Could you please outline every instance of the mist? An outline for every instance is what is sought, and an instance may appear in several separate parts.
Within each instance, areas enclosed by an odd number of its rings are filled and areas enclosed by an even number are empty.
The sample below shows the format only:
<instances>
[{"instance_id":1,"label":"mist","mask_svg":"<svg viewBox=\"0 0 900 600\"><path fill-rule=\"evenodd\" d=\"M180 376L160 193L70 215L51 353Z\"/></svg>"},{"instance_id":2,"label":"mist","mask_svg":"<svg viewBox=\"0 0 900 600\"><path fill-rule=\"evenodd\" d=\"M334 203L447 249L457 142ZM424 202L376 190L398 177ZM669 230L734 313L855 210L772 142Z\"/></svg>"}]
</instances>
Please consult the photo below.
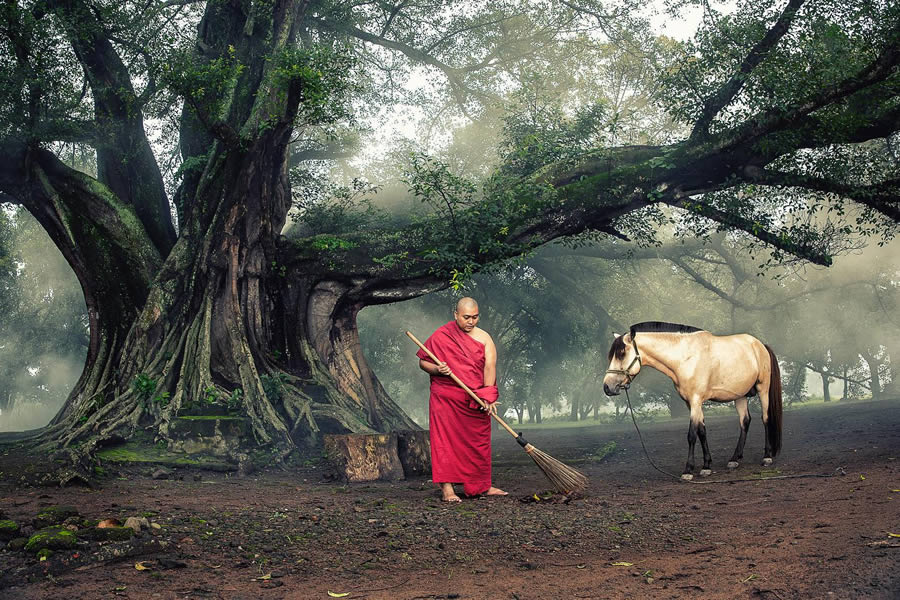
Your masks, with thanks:
<instances>
[{"instance_id":1,"label":"mist","mask_svg":"<svg viewBox=\"0 0 900 600\"><path fill-rule=\"evenodd\" d=\"M4 309L0 321L0 431L18 431L38 428L47 424L59 410L82 372L88 341L87 318L82 291L73 272L47 234L26 211L3 210L3 234L0 244L12 267L3 272L0 290L0 305Z\"/></svg>"},{"instance_id":2,"label":"mist","mask_svg":"<svg viewBox=\"0 0 900 600\"><path fill-rule=\"evenodd\" d=\"M823 400L823 371L829 378L829 401L895 397L897 373L891 357L899 355L897 307L900 243L867 246L839 256L830 269L799 264L760 270L760 254L752 256L740 239L719 234L710 245L670 239L657 249L641 249L610 241L571 254L556 245L541 250L525 263L496 274L474 276L462 290L440 292L403 303L365 308L359 316L360 337L370 363L393 398L422 426L427 426L428 377L418 369L415 348L402 333L408 328L423 340L451 318L456 298L470 294L480 302L481 327L492 334L498 348L498 383L506 419L538 423L548 419L608 423L625 418L624 398L606 399L599 384L607 365L606 355L614 332L622 333L632 323L657 320L692 325L721 335L748 332L772 346L782 363L787 407ZM652 369L644 369L635 382L632 395L638 414L679 417L687 414L669 379ZM739 270L724 272L725 256ZM734 410L729 404L711 410Z\"/></svg>"}]
</instances>

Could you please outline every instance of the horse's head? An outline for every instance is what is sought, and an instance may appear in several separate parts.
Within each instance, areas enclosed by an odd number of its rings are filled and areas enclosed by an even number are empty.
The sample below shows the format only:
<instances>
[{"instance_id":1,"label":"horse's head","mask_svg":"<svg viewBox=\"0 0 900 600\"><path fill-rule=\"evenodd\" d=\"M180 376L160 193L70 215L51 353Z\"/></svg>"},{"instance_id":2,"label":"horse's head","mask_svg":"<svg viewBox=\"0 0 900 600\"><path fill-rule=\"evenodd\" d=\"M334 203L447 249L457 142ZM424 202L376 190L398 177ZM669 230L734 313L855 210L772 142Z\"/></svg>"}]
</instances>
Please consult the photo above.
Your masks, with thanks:
<instances>
[{"instance_id":1,"label":"horse's head","mask_svg":"<svg viewBox=\"0 0 900 600\"><path fill-rule=\"evenodd\" d=\"M606 395L611 396L618 395L620 390L629 386L641 369L641 360L637 348L632 339L632 333L621 335L616 335L608 353L609 365L603 380L603 388Z\"/></svg>"}]
</instances>

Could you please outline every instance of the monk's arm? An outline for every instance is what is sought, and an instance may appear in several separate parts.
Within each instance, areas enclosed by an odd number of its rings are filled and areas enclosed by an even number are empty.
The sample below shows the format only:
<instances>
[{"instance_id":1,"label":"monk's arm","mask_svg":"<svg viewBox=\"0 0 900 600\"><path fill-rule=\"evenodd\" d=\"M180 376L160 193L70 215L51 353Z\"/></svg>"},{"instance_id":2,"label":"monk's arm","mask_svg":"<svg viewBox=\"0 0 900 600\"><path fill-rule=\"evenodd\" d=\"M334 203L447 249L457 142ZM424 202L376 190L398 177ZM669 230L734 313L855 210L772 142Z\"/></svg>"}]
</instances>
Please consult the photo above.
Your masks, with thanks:
<instances>
[{"instance_id":1,"label":"monk's arm","mask_svg":"<svg viewBox=\"0 0 900 600\"><path fill-rule=\"evenodd\" d=\"M496 384L496 366L497 354L495 346L492 339L488 336L485 347L484 386L491 386Z\"/></svg>"}]
</instances>

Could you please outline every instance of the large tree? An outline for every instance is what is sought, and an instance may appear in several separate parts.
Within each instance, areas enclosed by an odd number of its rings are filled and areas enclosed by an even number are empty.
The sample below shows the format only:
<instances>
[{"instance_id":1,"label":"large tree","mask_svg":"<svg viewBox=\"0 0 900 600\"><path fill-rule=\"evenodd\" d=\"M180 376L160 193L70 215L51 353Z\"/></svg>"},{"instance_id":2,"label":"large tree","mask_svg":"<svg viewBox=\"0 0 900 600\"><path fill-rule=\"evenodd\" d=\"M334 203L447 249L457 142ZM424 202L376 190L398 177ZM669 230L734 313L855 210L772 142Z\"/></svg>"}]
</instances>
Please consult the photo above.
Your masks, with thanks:
<instances>
[{"instance_id":1,"label":"large tree","mask_svg":"<svg viewBox=\"0 0 900 600\"><path fill-rule=\"evenodd\" d=\"M250 425L247 442L283 453L318 440L320 432L377 431L414 426L384 391L361 352L355 318L366 305L397 302L457 283L470 274L559 238L598 233L649 237L663 204L697 217L688 226L701 229L710 221L743 231L761 242L819 263L830 261L828 241L847 198L860 206L859 224L880 226L898 218L898 181L885 151L899 118L900 8L895 2L746 2L728 17L709 11L695 42L680 46L681 59L661 65L659 99L690 133L663 144L619 146L600 126L604 111L587 103L533 123L533 135L522 135L522 119L509 118L498 168L478 182L468 181L428 156L414 157L408 178L411 191L432 208L425 216L324 233L302 229L294 237L281 234L292 203L291 144L319 126L328 140L362 88L353 58L379 67L402 59L440 73L460 112L504 89L513 74L533 69L559 45L583 42L604 33L639 54L638 42L610 24L620 20L595 2L404 3L345 4L301 0L131 3L90 0L5 1L3 22L0 192L34 214L62 252L81 283L90 319L90 343L83 375L40 440L84 453L112 439L126 439L140 426L166 441L178 412L201 396L227 397ZM169 111L183 104L178 123L179 177L167 186L167 157L155 157L148 117ZM60 144L89 144L96 152L96 172L79 171L60 159ZM876 159L861 166L842 161L844 147L870 142Z\"/></svg>"}]
</instances>

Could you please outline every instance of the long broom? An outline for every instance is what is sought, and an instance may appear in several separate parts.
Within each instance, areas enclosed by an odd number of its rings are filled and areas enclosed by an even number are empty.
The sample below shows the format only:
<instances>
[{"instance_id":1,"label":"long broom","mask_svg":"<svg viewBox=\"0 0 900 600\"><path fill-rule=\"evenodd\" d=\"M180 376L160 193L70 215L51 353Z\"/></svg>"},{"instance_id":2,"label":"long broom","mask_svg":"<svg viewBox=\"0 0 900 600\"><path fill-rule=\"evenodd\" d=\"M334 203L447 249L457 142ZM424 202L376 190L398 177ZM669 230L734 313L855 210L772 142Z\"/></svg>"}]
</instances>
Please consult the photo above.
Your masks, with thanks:
<instances>
[{"instance_id":1,"label":"long broom","mask_svg":"<svg viewBox=\"0 0 900 600\"><path fill-rule=\"evenodd\" d=\"M556 491L563 493L568 493L586 488L587 483L587 477L581 473L540 450L525 440L520 433L516 433L503 419L493 412L488 411L491 415L524 449L553 485ZM474 400L487 411L487 404L482 400L451 371L450 377L458 385ZM410 332L406 330L406 335L416 344L437 364L443 363Z\"/></svg>"}]
</instances>

